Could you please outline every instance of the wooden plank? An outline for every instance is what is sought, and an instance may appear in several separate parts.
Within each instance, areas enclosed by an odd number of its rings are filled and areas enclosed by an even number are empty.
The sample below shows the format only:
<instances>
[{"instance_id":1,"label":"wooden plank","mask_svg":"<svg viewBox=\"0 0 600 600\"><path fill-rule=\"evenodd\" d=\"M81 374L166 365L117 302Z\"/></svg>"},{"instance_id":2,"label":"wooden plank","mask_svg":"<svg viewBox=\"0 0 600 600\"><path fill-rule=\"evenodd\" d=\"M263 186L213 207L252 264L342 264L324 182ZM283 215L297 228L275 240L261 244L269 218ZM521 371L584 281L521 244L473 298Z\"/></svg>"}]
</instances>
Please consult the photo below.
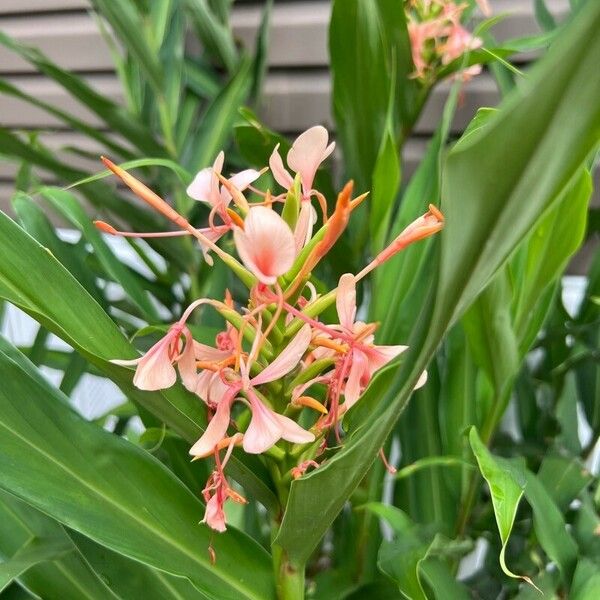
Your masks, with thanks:
<instances>
[{"instance_id":1,"label":"wooden plank","mask_svg":"<svg viewBox=\"0 0 600 600\"><path fill-rule=\"evenodd\" d=\"M331 85L328 71L308 72L272 72L266 79L263 104L259 113L269 126L279 131L290 132L300 131L316 123L321 123L332 129L333 124L330 112ZM6 78L30 95L59 106L74 116L85 119L91 124L100 125L101 121L62 90L57 84L38 75ZM470 120L479 106L494 106L499 99L495 84L490 74L484 73L465 86L453 126L453 132L460 132ZM61 126L60 121L41 110L14 98L0 95L0 123L4 126L14 128L52 128ZM430 133L436 128L450 84L441 84L433 93L416 128L416 133ZM123 98L118 79L110 73L85 77L90 85L117 102Z\"/></svg>"},{"instance_id":2,"label":"wooden plank","mask_svg":"<svg viewBox=\"0 0 600 600\"><path fill-rule=\"evenodd\" d=\"M91 16L85 10L78 13L64 15L58 14L24 15L0 18L0 28L23 43L37 47L54 61L67 69L85 71L96 71L114 69L110 53ZM328 64L327 36L330 7L328 0L309 2L303 1L275 5L272 12L268 60L271 67L324 66ZM492 32L499 41L529 35L539 31L534 17L532 0L494 0L495 13L506 13L506 17L493 28ZM256 32L261 19L262 4L235 5L231 21L235 36L249 49L254 49ZM34 71L29 64L17 58L9 51L0 47L0 71L15 73L26 73ZM549 0L548 4L558 18L563 18L567 12L568 0ZM192 52L198 52L200 48L196 40L190 35L189 47ZM520 62L532 55L519 56Z\"/></svg>"},{"instance_id":3,"label":"wooden plank","mask_svg":"<svg viewBox=\"0 0 600 600\"><path fill-rule=\"evenodd\" d=\"M49 11L62 10L67 10L84 9L90 6L88 0L1 0L0 5L0 14L25 13Z\"/></svg>"},{"instance_id":4,"label":"wooden plank","mask_svg":"<svg viewBox=\"0 0 600 600\"><path fill-rule=\"evenodd\" d=\"M52 60L64 68L82 71L114 70L114 64L109 50L93 18L85 12L74 14L24 16L0 19L0 29L23 44L38 48ZM35 72L34 67L4 46L0 46L0 71L14 73L28 73Z\"/></svg>"}]
</instances>

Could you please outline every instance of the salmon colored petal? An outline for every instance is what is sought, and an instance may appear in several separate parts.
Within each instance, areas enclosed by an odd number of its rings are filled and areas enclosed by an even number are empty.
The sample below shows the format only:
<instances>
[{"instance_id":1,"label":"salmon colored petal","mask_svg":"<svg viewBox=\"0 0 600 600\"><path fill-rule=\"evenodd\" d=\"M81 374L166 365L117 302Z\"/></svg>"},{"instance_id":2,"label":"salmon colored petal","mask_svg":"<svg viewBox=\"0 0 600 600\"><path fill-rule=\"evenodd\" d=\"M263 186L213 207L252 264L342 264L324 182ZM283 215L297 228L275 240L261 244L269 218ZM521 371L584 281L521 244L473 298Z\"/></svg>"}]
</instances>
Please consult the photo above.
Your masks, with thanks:
<instances>
[{"instance_id":1,"label":"salmon colored petal","mask_svg":"<svg viewBox=\"0 0 600 600\"><path fill-rule=\"evenodd\" d=\"M213 169L209 167L198 172L186 190L188 196L196 200L206 202L211 202L214 176Z\"/></svg>"},{"instance_id":2,"label":"salmon colored petal","mask_svg":"<svg viewBox=\"0 0 600 600\"><path fill-rule=\"evenodd\" d=\"M288 374L291 370L295 368L308 348L312 336L310 325L305 324L291 341L271 363L260 373L250 381L251 385L258 385L279 379Z\"/></svg>"},{"instance_id":3,"label":"salmon colored petal","mask_svg":"<svg viewBox=\"0 0 600 600\"><path fill-rule=\"evenodd\" d=\"M153 391L170 387L176 382L176 373L169 355L169 348L176 335L180 335L174 330L170 330L163 338L148 350L144 356L139 359L133 380L133 384L140 389L148 391Z\"/></svg>"},{"instance_id":4,"label":"salmon colored petal","mask_svg":"<svg viewBox=\"0 0 600 600\"><path fill-rule=\"evenodd\" d=\"M344 390L344 394L345 400L344 405L349 409L359 400L363 387L361 381L366 372L368 375L368 361L365 355L359 351L353 351L352 364Z\"/></svg>"},{"instance_id":5,"label":"salmon colored petal","mask_svg":"<svg viewBox=\"0 0 600 600\"><path fill-rule=\"evenodd\" d=\"M194 351L196 360L199 360L209 362L219 362L230 356L231 352L224 350L220 350L211 346L200 343L201 342L194 341Z\"/></svg>"},{"instance_id":6,"label":"salmon colored petal","mask_svg":"<svg viewBox=\"0 0 600 600\"><path fill-rule=\"evenodd\" d=\"M312 236L313 227L317 219L317 215L316 211L309 201L303 201L300 210L294 231L294 235L296 248L296 253L299 253L302 248L308 243Z\"/></svg>"},{"instance_id":7,"label":"salmon colored petal","mask_svg":"<svg viewBox=\"0 0 600 600\"><path fill-rule=\"evenodd\" d=\"M319 166L331 153L336 145L333 143L327 146L328 140L328 134L326 129L321 126L316 126L309 129L299 136L295 141L287 156L288 164L292 170L300 174L304 193L307 195L312 188L316 172Z\"/></svg>"},{"instance_id":8,"label":"salmon colored petal","mask_svg":"<svg viewBox=\"0 0 600 600\"><path fill-rule=\"evenodd\" d=\"M218 532L226 532L226 525L225 516L223 508L223 501L218 500L220 495L216 494L207 501L204 517L201 522L206 524L214 530Z\"/></svg>"},{"instance_id":9,"label":"salmon colored petal","mask_svg":"<svg viewBox=\"0 0 600 600\"><path fill-rule=\"evenodd\" d=\"M342 275L339 281L336 297L336 306L340 323L345 328L352 331L356 313L356 288L354 275L347 273Z\"/></svg>"},{"instance_id":10,"label":"salmon colored petal","mask_svg":"<svg viewBox=\"0 0 600 600\"><path fill-rule=\"evenodd\" d=\"M252 417L248 428L244 434L243 445L243 449L248 453L255 454L259 454L271 448L281 437L282 431L282 427L275 414L260 401L251 390L247 391L252 411Z\"/></svg>"},{"instance_id":11,"label":"salmon colored petal","mask_svg":"<svg viewBox=\"0 0 600 600\"><path fill-rule=\"evenodd\" d=\"M218 374L207 370L203 370L197 377L196 382L196 386L193 392L200 397L205 403L208 403L209 393L209 388L214 377L217 376L218 378Z\"/></svg>"},{"instance_id":12,"label":"salmon colored petal","mask_svg":"<svg viewBox=\"0 0 600 600\"><path fill-rule=\"evenodd\" d=\"M315 440L314 434L304 429L294 421L291 419L282 415L274 414L281 427L281 438L292 443L308 443Z\"/></svg>"},{"instance_id":13,"label":"salmon colored petal","mask_svg":"<svg viewBox=\"0 0 600 600\"><path fill-rule=\"evenodd\" d=\"M233 175L228 181L238 190L242 193L251 184L259 178L261 174L260 172L254 169L247 169ZM228 190L223 186L221 189L221 196L224 202L228 204L232 197Z\"/></svg>"},{"instance_id":14,"label":"salmon colored petal","mask_svg":"<svg viewBox=\"0 0 600 600\"><path fill-rule=\"evenodd\" d=\"M188 390L193 392L196 388L197 384L197 372L194 345L191 333L187 327L183 331L185 338L185 345L183 350L178 359L177 364L180 376L183 384Z\"/></svg>"},{"instance_id":15,"label":"salmon colored petal","mask_svg":"<svg viewBox=\"0 0 600 600\"><path fill-rule=\"evenodd\" d=\"M189 451L189 454L196 457L204 457L210 455L219 441L225 437L229 425L230 419L231 405L237 391L235 388L231 388L229 392L228 396L222 398L218 404L215 413L209 423L204 433Z\"/></svg>"},{"instance_id":16,"label":"salmon colored petal","mask_svg":"<svg viewBox=\"0 0 600 600\"><path fill-rule=\"evenodd\" d=\"M293 178L285 168L281 157L278 151L280 144L277 144L274 149L269 159L269 166L272 174L277 183L287 190L291 188L293 184Z\"/></svg>"},{"instance_id":17,"label":"salmon colored petal","mask_svg":"<svg viewBox=\"0 0 600 600\"><path fill-rule=\"evenodd\" d=\"M264 284L271 285L275 283L278 276L284 274L291 268L296 255L294 237L288 225L276 212L269 208L260 206L251 208L244 222L244 229L235 228L234 233L234 239L239 256L247 268Z\"/></svg>"},{"instance_id":18,"label":"salmon colored petal","mask_svg":"<svg viewBox=\"0 0 600 600\"><path fill-rule=\"evenodd\" d=\"M330 155L336 145L333 143L328 146L328 132L323 126L314 126L303 133L296 139L287 155L287 161L290 168L295 172L300 174L303 188L305 194L309 192L312 188L314 179L319 165Z\"/></svg>"},{"instance_id":19,"label":"salmon colored petal","mask_svg":"<svg viewBox=\"0 0 600 600\"><path fill-rule=\"evenodd\" d=\"M368 353L370 372L371 375L408 349L408 346L402 345L395 345L391 346L373 346Z\"/></svg>"}]
</instances>

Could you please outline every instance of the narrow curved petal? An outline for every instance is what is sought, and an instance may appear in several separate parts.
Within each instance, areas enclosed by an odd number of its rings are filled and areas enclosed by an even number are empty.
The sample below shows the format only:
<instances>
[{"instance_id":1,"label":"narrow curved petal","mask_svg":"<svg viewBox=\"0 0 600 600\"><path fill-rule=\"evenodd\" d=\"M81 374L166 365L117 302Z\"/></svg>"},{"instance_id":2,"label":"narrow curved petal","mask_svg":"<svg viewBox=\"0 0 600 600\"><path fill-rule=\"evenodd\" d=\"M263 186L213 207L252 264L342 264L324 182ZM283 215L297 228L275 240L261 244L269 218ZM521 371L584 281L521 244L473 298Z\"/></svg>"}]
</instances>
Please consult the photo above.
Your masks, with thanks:
<instances>
[{"instance_id":1,"label":"narrow curved petal","mask_svg":"<svg viewBox=\"0 0 600 600\"><path fill-rule=\"evenodd\" d=\"M354 275L347 273L342 275L339 281L336 297L336 306L340 323L345 328L352 331L356 313L356 288Z\"/></svg>"},{"instance_id":2,"label":"narrow curved petal","mask_svg":"<svg viewBox=\"0 0 600 600\"><path fill-rule=\"evenodd\" d=\"M264 284L271 285L275 283L278 276L287 272L291 267L294 261L296 253L294 236L288 225L276 212L269 208L260 206L251 208L244 222L244 230L238 228L234 229L234 239L239 256L247 268Z\"/></svg>"},{"instance_id":3,"label":"narrow curved petal","mask_svg":"<svg viewBox=\"0 0 600 600\"><path fill-rule=\"evenodd\" d=\"M133 384L141 390L149 391L153 391L170 387L176 383L176 372L169 354L169 348L175 336L180 335L171 329L162 339L149 349L147 353L138 361L137 368L133 380Z\"/></svg>"},{"instance_id":4,"label":"narrow curved petal","mask_svg":"<svg viewBox=\"0 0 600 600\"><path fill-rule=\"evenodd\" d=\"M225 437L230 420L231 405L237 392L234 387L228 397L225 397L218 403L216 411L208 425L204 433L189 451L189 454L196 457L204 457L210 455L219 441Z\"/></svg>"},{"instance_id":5,"label":"narrow curved petal","mask_svg":"<svg viewBox=\"0 0 600 600\"><path fill-rule=\"evenodd\" d=\"M233 175L229 180L232 185L240 191L244 191L251 184L259 178L261 174L261 172L254 169L247 169Z\"/></svg>"},{"instance_id":6,"label":"narrow curved petal","mask_svg":"<svg viewBox=\"0 0 600 600\"><path fill-rule=\"evenodd\" d=\"M428 374L425 370L420 376L414 388L412 389L416 390L422 387L426 384L428 378Z\"/></svg>"},{"instance_id":7,"label":"narrow curved petal","mask_svg":"<svg viewBox=\"0 0 600 600\"><path fill-rule=\"evenodd\" d=\"M196 388L197 384L197 374L194 344L191 333L187 327L183 331L185 338L185 346L177 361L177 365L182 382L186 389L193 392Z\"/></svg>"},{"instance_id":8,"label":"narrow curved petal","mask_svg":"<svg viewBox=\"0 0 600 600\"><path fill-rule=\"evenodd\" d=\"M214 174L212 168L208 167L203 169L197 173L193 180L187 188L186 193L187 191L188 196L196 200L210 203L212 198L212 194Z\"/></svg>"},{"instance_id":9,"label":"narrow curved petal","mask_svg":"<svg viewBox=\"0 0 600 600\"><path fill-rule=\"evenodd\" d=\"M308 443L315 440L314 434L304 429L293 420L283 415L275 414L275 416L281 427L281 438L293 443Z\"/></svg>"},{"instance_id":10,"label":"narrow curved petal","mask_svg":"<svg viewBox=\"0 0 600 600\"><path fill-rule=\"evenodd\" d=\"M313 227L317 219L317 213L309 200L302 202L294 232L295 243L296 247L296 253L299 253L302 248L308 243L312 236Z\"/></svg>"},{"instance_id":11,"label":"narrow curved petal","mask_svg":"<svg viewBox=\"0 0 600 600\"><path fill-rule=\"evenodd\" d=\"M344 394L345 400L344 404L349 410L359 399L363 389L362 380L366 372L368 375L368 361L365 355L362 352L354 350L352 358L352 364L344 390Z\"/></svg>"},{"instance_id":12,"label":"narrow curved petal","mask_svg":"<svg viewBox=\"0 0 600 600\"><path fill-rule=\"evenodd\" d=\"M215 372L204 370L198 374L196 381L196 386L194 390L193 390L195 394L199 396L204 402L208 404L209 400L209 390L213 377L218 376Z\"/></svg>"},{"instance_id":13,"label":"narrow curved petal","mask_svg":"<svg viewBox=\"0 0 600 600\"><path fill-rule=\"evenodd\" d=\"M291 341L273 361L260 373L250 381L251 385L258 385L279 379L288 374L291 370L295 368L308 348L312 335L310 325L305 324Z\"/></svg>"},{"instance_id":14,"label":"narrow curved petal","mask_svg":"<svg viewBox=\"0 0 600 600\"><path fill-rule=\"evenodd\" d=\"M230 352L226 350L220 350L211 346L200 343L201 342L194 341L194 352L196 360L211 362L219 362L230 356Z\"/></svg>"},{"instance_id":15,"label":"narrow curved petal","mask_svg":"<svg viewBox=\"0 0 600 600\"><path fill-rule=\"evenodd\" d=\"M293 184L293 179L289 172L285 168L281 157L278 151L279 147L277 143L269 159L269 166L273 176L277 183L287 190L291 188Z\"/></svg>"},{"instance_id":16,"label":"narrow curved petal","mask_svg":"<svg viewBox=\"0 0 600 600\"><path fill-rule=\"evenodd\" d=\"M207 501L204 517L201 522L207 524L209 527L218 532L222 532L226 531L226 524L223 506L224 502L219 500L219 495L215 494Z\"/></svg>"},{"instance_id":17,"label":"narrow curved petal","mask_svg":"<svg viewBox=\"0 0 600 600\"><path fill-rule=\"evenodd\" d=\"M281 438L282 432L282 427L275 414L262 403L250 389L248 395L252 411L252 416L249 427L244 434L243 443L243 448L247 453L256 454L262 453L270 448Z\"/></svg>"},{"instance_id":18,"label":"narrow curved petal","mask_svg":"<svg viewBox=\"0 0 600 600\"><path fill-rule=\"evenodd\" d=\"M303 189L306 193L312 188L317 169L321 163L333 150L334 144L328 145L328 132L323 126L314 126L303 133L296 139L287 155L287 161L290 168L301 176Z\"/></svg>"},{"instance_id":19,"label":"narrow curved petal","mask_svg":"<svg viewBox=\"0 0 600 600\"><path fill-rule=\"evenodd\" d=\"M408 349L408 346L402 345L394 345L392 346L373 346L368 353L370 374L372 375L381 368Z\"/></svg>"}]
</instances>

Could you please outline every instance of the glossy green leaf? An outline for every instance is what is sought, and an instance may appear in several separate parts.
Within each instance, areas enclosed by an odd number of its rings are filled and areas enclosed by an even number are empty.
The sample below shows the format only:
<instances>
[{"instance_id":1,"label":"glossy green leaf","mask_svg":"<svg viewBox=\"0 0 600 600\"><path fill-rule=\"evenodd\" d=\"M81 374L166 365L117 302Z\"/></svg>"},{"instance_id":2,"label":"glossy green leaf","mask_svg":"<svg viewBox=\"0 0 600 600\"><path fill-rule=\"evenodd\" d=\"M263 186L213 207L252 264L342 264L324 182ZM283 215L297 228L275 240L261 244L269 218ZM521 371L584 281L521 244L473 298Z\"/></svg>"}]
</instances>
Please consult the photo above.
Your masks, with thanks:
<instances>
[{"instance_id":1,"label":"glossy green leaf","mask_svg":"<svg viewBox=\"0 0 600 600\"><path fill-rule=\"evenodd\" d=\"M583 559L578 562L574 577L573 586L570 597L573 600L596 600L600 594L600 571L597 564L587 559Z\"/></svg>"},{"instance_id":2,"label":"glossy green leaf","mask_svg":"<svg viewBox=\"0 0 600 600\"><path fill-rule=\"evenodd\" d=\"M502 544L501 552L499 558L500 564L504 573L513 578L522 578L529 581L525 576L514 574L506 564L505 559L506 548L514 523L519 504L524 492L525 484L524 466L521 467L520 477L516 478L515 473L516 469L510 467L505 460L492 456L480 439L474 426L470 431L469 438L472 449L477 461L482 475L488 484L494 509L495 516Z\"/></svg>"},{"instance_id":3,"label":"glossy green leaf","mask_svg":"<svg viewBox=\"0 0 600 600\"><path fill-rule=\"evenodd\" d=\"M114 552L73 531L68 534L82 557L115 596L122 599L135 598L141 594L149 600L161 600L170 598L174 600L189 599L204 600L208 597L195 588L187 579L173 576L166 573L130 559Z\"/></svg>"},{"instance_id":4,"label":"glossy green leaf","mask_svg":"<svg viewBox=\"0 0 600 600\"><path fill-rule=\"evenodd\" d=\"M62 600L66 597L74 598L83 597L93 600L104 600L110 597L110 591L91 569L76 550L61 525L54 520L8 493L0 490L0 555L6 560L31 539L46 539L61 540L70 547L71 552L52 562L41 562L30 568L19 577L19 582L38 597L50 600Z\"/></svg>"},{"instance_id":5,"label":"glossy green leaf","mask_svg":"<svg viewBox=\"0 0 600 600\"><path fill-rule=\"evenodd\" d=\"M109 359L133 357L134 351L112 320L55 258L5 215L0 212L0 247L3 259L0 263L0 296L18 306L72 346L118 385L128 396L160 419L191 444L201 435L206 422L205 411L195 396L177 386L161 392L141 392L132 385L132 371L109 363ZM269 509L276 510L278 503L268 484L269 477L262 463L255 457L243 457L243 463L234 456L230 464L230 474L238 480Z\"/></svg>"},{"instance_id":6,"label":"glossy green leaf","mask_svg":"<svg viewBox=\"0 0 600 600\"><path fill-rule=\"evenodd\" d=\"M183 160L184 165L193 173L204 167L210 165L229 137L229 133L238 114L239 107L243 103L250 88L251 60L245 59L240 62L228 83L223 88L211 103L204 114L197 130L190 136L189 145L184 151Z\"/></svg>"},{"instance_id":7,"label":"glossy green leaf","mask_svg":"<svg viewBox=\"0 0 600 600\"><path fill-rule=\"evenodd\" d=\"M163 90L164 75L156 53L150 45L145 35L142 17L131 2L125 2L117 4L108 0L92 0L96 8L109 23L127 50L141 67L145 75L157 94L161 94Z\"/></svg>"},{"instance_id":8,"label":"glossy green leaf","mask_svg":"<svg viewBox=\"0 0 600 600\"><path fill-rule=\"evenodd\" d=\"M237 62L237 53L231 29L220 21L206 0L186 0L186 4L189 10L191 18L191 22L204 46L229 72L233 71Z\"/></svg>"},{"instance_id":9,"label":"glossy green leaf","mask_svg":"<svg viewBox=\"0 0 600 600\"><path fill-rule=\"evenodd\" d=\"M85 421L55 397L61 394L48 384L44 385L6 355L0 354L0 377L7 383L0 392L2 408L0 415L0 455L5 466L0 477L0 486L81 533L116 551L164 571L187 578L207 596L216 599L253 598L262 600L273 596L270 562L266 553L248 537L232 529L225 535L215 538L206 527L196 525L203 506L169 470L143 450ZM219 559L213 566L206 549L212 544Z\"/></svg>"},{"instance_id":10,"label":"glossy green leaf","mask_svg":"<svg viewBox=\"0 0 600 600\"><path fill-rule=\"evenodd\" d=\"M395 116L393 120L394 133L395 137L403 127L409 129L418 111L416 95L417 83L407 77L412 67L404 11L399 9L395 0L334 0L329 35L330 59L333 77L333 108L337 130L344 154L347 176L355 179L358 191L362 192L368 189L385 129L389 103L391 85L395 85ZM392 75L393 67L397 73Z\"/></svg>"},{"instance_id":11,"label":"glossy green leaf","mask_svg":"<svg viewBox=\"0 0 600 600\"><path fill-rule=\"evenodd\" d=\"M0 563L0 591L25 572L41 562L52 561L59 559L66 553L71 550L70 544L66 544L64 540L54 539L33 538L28 541L9 559L4 562Z\"/></svg>"},{"instance_id":12,"label":"glossy green leaf","mask_svg":"<svg viewBox=\"0 0 600 600\"><path fill-rule=\"evenodd\" d=\"M42 187L39 193L61 214L70 221L72 225L81 231L85 238L92 246L97 257L109 276L121 285L131 299L140 309L147 320L154 321L159 319L158 313L146 291L132 275L127 268L114 254L102 237L100 233L75 197L70 192L50 187Z\"/></svg>"}]
</instances>

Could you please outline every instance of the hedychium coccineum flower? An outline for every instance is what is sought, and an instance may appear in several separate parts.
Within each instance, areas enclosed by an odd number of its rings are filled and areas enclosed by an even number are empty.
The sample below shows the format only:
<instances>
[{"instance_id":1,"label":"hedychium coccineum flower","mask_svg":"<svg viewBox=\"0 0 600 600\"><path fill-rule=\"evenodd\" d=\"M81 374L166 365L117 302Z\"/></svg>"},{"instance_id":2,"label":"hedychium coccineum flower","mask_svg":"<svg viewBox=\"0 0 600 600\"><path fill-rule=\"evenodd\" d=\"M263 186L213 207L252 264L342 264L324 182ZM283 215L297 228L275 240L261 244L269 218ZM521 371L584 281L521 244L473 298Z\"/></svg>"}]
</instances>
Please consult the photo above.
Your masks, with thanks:
<instances>
[{"instance_id":1,"label":"hedychium coccineum flower","mask_svg":"<svg viewBox=\"0 0 600 600\"><path fill-rule=\"evenodd\" d=\"M414 69L412 76L427 86L432 85L438 79L438 75L447 65L471 51L481 47L484 42L464 27L461 22L469 5L459 0L405 0L405 8ZM464 83L481 72L481 64L472 64L453 75ZM476 0L479 9L486 16L492 15L489 0Z\"/></svg>"},{"instance_id":2,"label":"hedychium coccineum flower","mask_svg":"<svg viewBox=\"0 0 600 600\"><path fill-rule=\"evenodd\" d=\"M318 467L329 442L343 443L342 416L358 402L375 373L407 349L404 345L377 345L375 324L357 320L356 287L366 275L406 247L441 230L445 219L434 205L412 223L357 274L345 273L335 289L319 296L310 275L343 233L355 208L366 198L366 194L354 198L352 181L343 187L329 216L323 210L321 227L313 234L313 203L326 203L320 192L314 188L317 169L333 148L323 127L315 127L300 135L287 155L287 165L296 175L289 174L276 147L269 162L276 180L286 191L279 197L252 187L254 202L243 192L260 177L261 171L247 170L226 179L222 174L224 156L220 153L212 167L201 170L187 190L194 199L210 204L209 226L198 229L142 183L107 159L102 160L132 191L176 226L176 230L144 234L121 232L101 221L96 224L103 231L114 235L147 236L189 235L195 238L205 256L215 255L226 264L247 288L247 297L235 303L228 291L224 299L199 298L190 304L181 316L145 354L133 360L114 359L115 364L136 367L132 383L142 390L162 390L180 381L206 407L208 423L204 432L189 451L194 460L213 457L216 464L203 492L207 508L203 522L218 532L226 530L225 501L246 502L228 482L224 470L235 447L266 460L283 497L292 479ZM194 310L216 310L223 318L224 326L211 345L196 341L188 322ZM330 324L322 319L323 310L336 303L337 321ZM237 256L224 250L216 241L230 234ZM303 213L311 213L309 224L300 224ZM425 384L425 373L416 386Z\"/></svg>"}]
</instances>

